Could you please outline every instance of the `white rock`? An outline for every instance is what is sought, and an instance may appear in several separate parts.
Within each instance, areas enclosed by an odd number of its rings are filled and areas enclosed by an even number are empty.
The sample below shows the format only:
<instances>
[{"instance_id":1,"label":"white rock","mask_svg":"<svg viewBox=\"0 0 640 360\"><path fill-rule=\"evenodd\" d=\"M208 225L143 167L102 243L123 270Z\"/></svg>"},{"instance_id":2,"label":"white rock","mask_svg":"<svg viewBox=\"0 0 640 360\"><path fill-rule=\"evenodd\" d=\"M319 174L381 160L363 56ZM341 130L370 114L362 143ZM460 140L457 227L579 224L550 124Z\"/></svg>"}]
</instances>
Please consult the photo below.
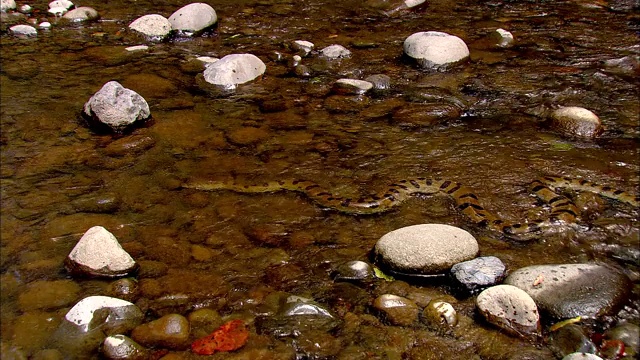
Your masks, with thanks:
<instances>
[{"instance_id":1,"label":"white rock","mask_svg":"<svg viewBox=\"0 0 640 360\"><path fill-rule=\"evenodd\" d=\"M16 25L9 28L12 34L19 36L37 36L37 31L34 27L27 25Z\"/></svg>"},{"instance_id":2,"label":"white rock","mask_svg":"<svg viewBox=\"0 0 640 360\"><path fill-rule=\"evenodd\" d=\"M221 59L213 57L207 56L200 56L195 59L206 64L211 64L216 62L220 60Z\"/></svg>"},{"instance_id":3,"label":"white rock","mask_svg":"<svg viewBox=\"0 0 640 360\"><path fill-rule=\"evenodd\" d=\"M48 29L52 27L50 26L52 26L50 22L43 22L38 25L40 27L38 28L44 29Z\"/></svg>"},{"instance_id":4,"label":"white rock","mask_svg":"<svg viewBox=\"0 0 640 360\"><path fill-rule=\"evenodd\" d=\"M457 263L474 258L479 250L477 241L471 234L464 230L453 226L441 224L421 224L401 228L390 232L381 237L375 245L376 258L394 271L416 274L430 274L439 273L447 270Z\"/></svg>"},{"instance_id":5,"label":"white rock","mask_svg":"<svg viewBox=\"0 0 640 360\"><path fill-rule=\"evenodd\" d=\"M140 323L144 315L137 306L130 302L116 298L104 296L88 296L77 303L65 314L65 319L71 323L87 331L92 325L96 326L101 324L92 324L95 311L103 309L108 309L109 315L105 321L115 323L127 321L130 328L135 327L136 323Z\"/></svg>"},{"instance_id":6,"label":"white rock","mask_svg":"<svg viewBox=\"0 0 640 360\"><path fill-rule=\"evenodd\" d=\"M9 10L12 10L16 8L16 5L15 0L0 0L0 11L5 12Z\"/></svg>"},{"instance_id":7,"label":"white rock","mask_svg":"<svg viewBox=\"0 0 640 360\"><path fill-rule=\"evenodd\" d=\"M85 232L85 233L72 250L68 256L65 262L71 272L79 272L88 275L94 276L113 277L124 276L136 269L137 265L133 259L121 246L116 237L103 227L99 226L94 226Z\"/></svg>"},{"instance_id":8,"label":"white rock","mask_svg":"<svg viewBox=\"0 0 640 360\"><path fill-rule=\"evenodd\" d=\"M603 360L602 358L594 354L588 353L571 353L562 358L562 360Z\"/></svg>"},{"instance_id":9,"label":"white rock","mask_svg":"<svg viewBox=\"0 0 640 360\"><path fill-rule=\"evenodd\" d=\"M508 31L500 28L493 33L496 35L493 35L496 40L496 44L498 47L507 48L513 46L514 42L514 38L512 34Z\"/></svg>"},{"instance_id":10,"label":"white rock","mask_svg":"<svg viewBox=\"0 0 640 360\"><path fill-rule=\"evenodd\" d=\"M149 46L145 45L136 45L134 46L126 47L125 50L131 52L135 51L139 51L148 50L149 48Z\"/></svg>"},{"instance_id":11,"label":"white rock","mask_svg":"<svg viewBox=\"0 0 640 360\"><path fill-rule=\"evenodd\" d=\"M119 334L107 337L102 344L102 353L106 358L111 360L140 359L146 359L150 358L148 351L143 347L130 338L124 335Z\"/></svg>"},{"instance_id":12,"label":"white rock","mask_svg":"<svg viewBox=\"0 0 640 360\"><path fill-rule=\"evenodd\" d=\"M26 4L24 5L22 5L19 10L21 13L28 14L32 11L32 7L30 5Z\"/></svg>"},{"instance_id":13,"label":"white rock","mask_svg":"<svg viewBox=\"0 0 640 360\"><path fill-rule=\"evenodd\" d=\"M404 3L407 7L408 8L412 8L420 5L424 3L425 3L426 0L405 0Z\"/></svg>"},{"instance_id":14,"label":"white rock","mask_svg":"<svg viewBox=\"0 0 640 360\"><path fill-rule=\"evenodd\" d=\"M367 81L355 79L348 79L344 78L336 81L334 85L334 91L338 93L345 94L349 94L358 95L366 93L369 90L373 88L373 84Z\"/></svg>"},{"instance_id":15,"label":"white rock","mask_svg":"<svg viewBox=\"0 0 640 360\"><path fill-rule=\"evenodd\" d=\"M414 59L423 67L436 69L457 63L469 57L469 51L467 46L461 38L442 32L431 31L427 32L421 32L415 33L408 37L404 42L404 50L405 54Z\"/></svg>"},{"instance_id":16,"label":"white rock","mask_svg":"<svg viewBox=\"0 0 640 360\"><path fill-rule=\"evenodd\" d=\"M314 49L315 45L312 43L308 41L302 40L296 40L292 43L291 47L295 50L299 52L301 56L306 56Z\"/></svg>"},{"instance_id":17,"label":"white rock","mask_svg":"<svg viewBox=\"0 0 640 360\"><path fill-rule=\"evenodd\" d=\"M540 330L540 316L535 302L526 292L514 286L508 285L498 285L487 289L480 293L476 299L476 305L483 316L491 323L501 328L514 335L526 336L539 334Z\"/></svg>"},{"instance_id":18,"label":"white rock","mask_svg":"<svg viewBox=\"0 0 640 360\"><path fill-rule=\"evenodd\" d=\"M48 12L54 15L59 16L64 14L69 10L63 7L53 7L55 8L50 8L49 7Z\"/></svg>"},{"instance_id":19,"label":"white rock","mask_svg":"<svg viewBox=\"0 0 640 360\"><path fill-rule=\"evenodd\" d=\"M94 20L98 18L99 16L98 12L94 9L90 7L79 7L68 12L64 14L63 18L69 20L73 22L81 22L85 21Z\"/></svg>"},{"instance_id":20,"label":"white rock","mask_svg":"<svg viewBox=\"0 0 640 360\"><path fill-rule=\"evenodd\" d=\"M68 10L69 9L73 7L74 5L71 1L67 0L56 0L49 3L49 9L57 8L60 7Z\"/></svg>"},{"instance_id":21,"label":"white rock","mask_svg":"<svg viewBox=\"0 0 640 360\"><path fill-rule=\"evenodd\" d=\"M564 135L585 138L594 138L601 134L604 130L599 117L589 110L581 107L573 107L562 107L553 111L551 114L552 121L551 126Z\"/></svg>"},{"instance_id":22,"label":"white rock","mask_svg":"<svg viewBox=\"0 0 640 360\"><path fill-rule=\"evenodd\" d=\"M262 75L266 71L266 66L257 56L250 54L232 54L224 57L207 67L203 73L205 81L211 84L217 85L229 90L234 89L236 85L248 82Z\"/></svg>"},{"instance_id":23,"label":"white rock","mask_svg":"<svg viewBox=\"0 0 640 360\"><path fill-rule=\"evenodd\" d=\"M172 30L172 26L168 19L158 14L152 14L143 16L133 21L128 27L133 30L141 33L145 35L153 38L162 39L169 35Z\"/></svg>"},{"instance_id":24,"label":"white rock","mask_svg":"<svg viewBox=\"0 0 640 360\"><path fill-rule=\"evenodd\" d=\"M333 44L322 49L321 52L321 56L322 56L329 59L334 59L347 58L351 56L351 52L349 50L342 46L337 44Z\"/></svg>"},{"instance_id":25,"label":"white rock","mask_svg":"<svg viewBox=\"0 0 640 360\"><path fill-rule=\"evenodd\" d=\"M144 98L132 90L124 88L122 85L115 81L111 81L106 84L87 101L84 106L84 112L87 116L95 118L99 121L116 131L122 130L136 121L147 119L150 115L149 107Z\"/></svg>"},{"instance_id":26,"label":"white rock","mask_svg":"<svg viewBox=\"0 0 640 360\"><path fill-rule=\"evenodd\" d=\"M178 31L182 34L190 36L211 26L217 22L217 15L214 9L210 5L203 3L192 3L179 9L171 15L168 19L171 24L173 29Z\"/></svg>"}]
</instances>

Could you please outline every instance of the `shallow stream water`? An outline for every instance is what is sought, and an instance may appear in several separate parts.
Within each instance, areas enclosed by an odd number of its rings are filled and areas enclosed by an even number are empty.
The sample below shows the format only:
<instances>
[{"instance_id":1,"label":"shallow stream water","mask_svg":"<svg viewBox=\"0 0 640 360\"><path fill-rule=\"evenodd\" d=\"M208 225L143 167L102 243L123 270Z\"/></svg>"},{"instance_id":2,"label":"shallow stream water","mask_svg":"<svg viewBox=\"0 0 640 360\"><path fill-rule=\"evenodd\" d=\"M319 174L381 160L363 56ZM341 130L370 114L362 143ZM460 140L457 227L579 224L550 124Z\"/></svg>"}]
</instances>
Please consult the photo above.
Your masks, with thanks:
<instances>
[{"instance_id":1,"label":"shallow stream water","mask_svg":"<svg viewBox=\"0 0 640 360\"><path fill-rule=\"evenodd\" d=\"M33 39L13 38L2 25L0 86L1 164L1 257L2 283L1 338L4 348L20 347L29 356L48 346L46 320L25 331L34 311L55 323L73 303L57 308L27 309L18 300L33 281L69 279L62 262L84 232L97 224L110 230L141 266L139 303L149 305L149 320L174 311L185 315L196 308L211 307L223 315L255 317L268 295L278 291L323 300L338 311L370 312L368 307L349 304L376 296L337 287L329 275L336 266L349 260L367 260L379 236L404 226L425 223L444 223L464 228L479 240L481 255L497 255L510 270L534 264L604 262L620 268L634 281L634 298L620 316L638 324L638 237L637 210L620 203L586 199L599 205L581 218L582 228L550 234L527 244L509 242L479 228L457 212L450 198L417 196L393 211L375 216L355 216L325 211L298 193L242 194L182 189L181 183L196 180L233 180L254 183L283 179L310 179L335 193L353 196L374 193L400 178L439 177L460 182L474 189L486 207L504 219L519 220L544 212L525 186L540 176L551 175L585 179L637 194L640 181L638 70L615 71L603 65L605 61L638 54L639 17L627 3L596 0L556 1L433 1L425 6L386 15L380 10L394 7L386 1L218 1L212 4L221 20L215 30L197 38L151 43L148 51L128 53L123 48L147 42L126 30L128 23L142 15L156 13L166 16L187 3L175 1L87 1L77 5L95 7L102 20L80 25L57 25ZM354 336L348 331L310 336L318 345L305 347L308 358L428 359L411 350L421 329L379 325ZM80 116L84 103L110 79L141 94L150 104L153 120L125 135L94 132ZM247 52L259 56L268 66L264 77L229 96L215 97L198 87L192 58ZM434 30L459 36L471 47L470 61L443 73L421 70L402 57L402 41L414 32ZM559 106L582 106L598 114L607 130L596 140L565 139L546 126L544 111ZM287 45L298 39L312 41L318 49L338 43L352 50L352 58L327 63L314 54L302 61L311 68L311 77L294 77L287 62L293 53ZM545 350L545 345L505 336L486 323L488 344L474 344L482 359L512 358L521 349ZM388 92L358 97L335 96L329 91L337 78L360 78L381 73L391 77L392 88ZM443 121L422 122L391 115L399 110L425 105L434 106L461 104L462 112ZM285 358L287 343L261 338L246 351L262 351L264 358ZM513 32L517 45L510 49L492 49L483 39L498 27ZM80 289L76 298L107 293L109 281L74 279ZM433 335L434 347L454 349L448 359L470 341ZM401 286L406 293L422 288L447 294L447 287L410 282ZM473 298L459 298L459 311L473 316ZM30 3L44 15L46 2Z\"/></svg>"}]
</instances>

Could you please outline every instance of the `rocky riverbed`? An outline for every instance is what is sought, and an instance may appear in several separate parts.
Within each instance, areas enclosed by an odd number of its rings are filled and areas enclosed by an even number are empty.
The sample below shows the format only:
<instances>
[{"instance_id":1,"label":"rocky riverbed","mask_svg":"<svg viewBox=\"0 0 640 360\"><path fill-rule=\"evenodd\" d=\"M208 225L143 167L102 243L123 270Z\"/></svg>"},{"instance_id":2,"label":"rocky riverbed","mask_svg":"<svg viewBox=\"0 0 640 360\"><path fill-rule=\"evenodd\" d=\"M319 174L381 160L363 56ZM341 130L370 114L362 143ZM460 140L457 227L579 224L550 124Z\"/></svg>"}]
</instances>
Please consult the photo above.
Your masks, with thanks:
<instances>
[{"instance_id":1,"label":"rocky riverbed","mask_svg":"<svg viewBox=\"0 0 640 360\"><path fill-rule=\"evenodd\" d=\"M634 359L640 351L640 253L638 147L640 53L637 2L624 0L539 2L418 0L327 1L111 2L57 0L52 2L1 0L0 5L0 176L2 205L0 243L0 358L5 359L190 359Z\"/></svg>"}]
</instances>

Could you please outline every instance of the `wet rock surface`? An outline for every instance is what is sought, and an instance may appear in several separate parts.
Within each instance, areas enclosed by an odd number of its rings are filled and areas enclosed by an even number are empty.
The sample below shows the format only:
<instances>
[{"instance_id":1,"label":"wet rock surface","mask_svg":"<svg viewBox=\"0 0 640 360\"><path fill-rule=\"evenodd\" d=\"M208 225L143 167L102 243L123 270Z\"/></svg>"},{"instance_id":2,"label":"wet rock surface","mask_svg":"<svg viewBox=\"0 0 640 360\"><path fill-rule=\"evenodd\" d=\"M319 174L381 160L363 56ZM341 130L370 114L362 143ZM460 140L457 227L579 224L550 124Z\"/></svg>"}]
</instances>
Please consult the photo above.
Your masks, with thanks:
<instances>
[{"instance_id":1,"label":"wet rock surface","mask_svg":"<svg viewBox=\"0 0 640 360\"><path fill-rule=\"evenodd\" d=\"M173 13L168 19L171 24L172 28L182 34L190 36L194 34L202 31L210 27L216 23L218 19L215 10L209 5L205 3L193 3L184 6Z\"/></svg>"},{"instance_id":2,"label":"wet rock surface","mask_svg":"<svg viewBox=\"0 0 640 360\"><path fill-rule=\"evenodd\" d=\"M147 103L143 97L131 90L125 88L117 82L111 81L107 83L86 102L84 106L84 114L91 118L96 118L100 123L104 124L115 131L121 131L136 122L149 118L151 114Z\"/></svg>"},{"instance_id":3,"label":"wet rock surface","mask_svg":"<svg viewBox=\"0 0 640 360\"><path fill-rule=\"evenodd\" d=\"M534 337L538 335L541 329L540 318L536 304L532 298L525 292L515 286L507 285L498 285L489 288L480 293L476 300L476 304L481 314L491 323L516 336L530 337Z\"/></svg>"},{"instance_id":4,"label":"wet rock surface","mask_svg":"<svg viewBox=\"0 0 640 360\"><path fill-rule=\"evenodd\" d=\"M592 112L584 108L578 107L563 107L553 111L550 116L551 118L551 126L557 131L567 136L572 136L582 138L594 138L601 134L603 130L603 127L599 118Z\"/></svg>"},{"instance_id":5,"label":"wet rock surface","mask_svg":"<svg viewBox=\"0 0 640 360\"><path fill-rule=\"evenodd\" d=\"M458 281L465 290L469 292L475 292L485 287L499 283L505 277L505 266L499 258L491 256L480 257L453 265L450 271L457 282Z\"/></svg>"},{"instance_id":6,"label":"wet rock surface","mask_svg":"<svg viewBox=\"0 0 640 360\"><path fill-rule=\"evenodd\" d=\"M419 65L425 68L443 68L460 62L469 57L469 50L463 40L456 36L441 32L431 31L414 33L404 40L404 53L411 58L416 60Z\"/></svg>"},{"instance_id":7,"label":"wet rock surface","mask_svg":"<svg viewBox=\"0 0 640 360\"><path fill-rule=\"evenodd\" d=\"M571 318L578 316L594 318L614 313L628 300L630 282L627 276L609 267L596 264L564 264L560 265L539 265L522 268L514 271L505 279L504 283L519 287L530 295L536 302L541 310L558 319Z\"/></svg>"}]
</instances>

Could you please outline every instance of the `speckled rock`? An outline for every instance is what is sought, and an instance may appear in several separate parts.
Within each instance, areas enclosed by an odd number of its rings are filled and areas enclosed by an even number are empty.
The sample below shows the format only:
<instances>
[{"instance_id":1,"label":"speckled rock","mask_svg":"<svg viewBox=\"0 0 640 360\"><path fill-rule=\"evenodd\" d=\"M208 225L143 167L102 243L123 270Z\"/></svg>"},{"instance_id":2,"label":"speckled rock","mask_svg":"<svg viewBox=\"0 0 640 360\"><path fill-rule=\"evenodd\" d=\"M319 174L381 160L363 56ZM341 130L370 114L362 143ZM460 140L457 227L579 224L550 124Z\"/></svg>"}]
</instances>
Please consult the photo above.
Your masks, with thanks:
<instances>
[{"instance_id":1,"label":"speckled rock","mask_svg":"<svg viewBox=\"0 0 640 360\"><path fill-rule=\"evenodd\" d=\"M112 360L144 360L148 359L150 355L149 351L125 335L118 334L107 337L104 341L102 347L102 353L105 358Z\"/></svg>"},{"instance_id":2,"label":"speckled rock","mask_svg":"<svg viewBox=\"0 0 640 360\"><path fill-rule=\"evenodd\" d=\"M469 292L474 292L485 287L496 284L505 276L505 266L499 258L492 256L480 257L467 261L456 264L451 268L451 272L454 278Z\"/></svg>"},{"instance_id":3,"label":"speckled rock","mask_svg":"<svg viewBox=\"0 0 640 360\"><path fill-rule=\"evenodd\" d=\"M20 24L22 25L15 25L9 28L10 32L16 36L33 37L37 36L37 30L32 26L28 25L24 25Z\"/></svg>"},{"instance_id":4,"label":"speckled rock","mask_svg":"<svg viewBox=\"0 0 640 360\"><path fill-rule=\"evenodd\" d=\"M531 336L536 337L540 332L540 318L537 307L533 299L525 292L515 286L507 285L498 285L487 289L480 293L476 299L476 305L480 313L491 323L503 329L513 335L526 337Z\"/></svg>"},{"instance_id":5,"label":"speckled rock","mask_svg":"<svg viewBox=\"0 0 640 360\"><path fill-rule=\"evenodd\" d=\"M171 15L168 19L171 24L173 29L184 35L191 36L200 32L214 25L217 21L217 15L214 9L210 5L203 3L191 3L179 9Z\"/></svg>"},{"instance_id":6,"label":"speckled rock","mask_svg":"<svg viewBox=\"0 0 640 360\"><path fill-rule=\"evenodd\" d=\"M164 347L178 350L187 348L189 344L190 326L189 322L184 316L177 314L169 314L158 319L138 326L131 332L131 338L142 345L152 347Z\"/></svg>"},{"instance_id":7,"label":"speckled rock","mask_svg":"<svg viewBox=\"0 0 640 360\"><path fill-rule=\"evenodd\" d=\"M530 295L536 302L539 308L557 319L572 318L578 316L592 318L616 313L628 300L631 284L627 276L605 265L593 264L564 264L560 265L539 265L522 268L513 272L505 279L504 283L519 287Z\"/></svg>"},{"instance_id":8,"label":"speckled rock","mask_svg":"<svg viewBox=\"0 0 640 360\"><path fill-rule=\"evenodd\" d=\"M386 234L379 239L375 246L376 259L384 265L397 272L416 274L434 274L449 270L451 266L459 262L469 260L475 257L478 251L478 244L475 238L465 230L448 225L440 224L422 224L410 226L395 230Z\"/></svg>"},{"instance_id":9,"label":"speckled rock","mask_svg":"<svg viewBox=\"0 0 640 360\"><path fill-rule=\"evenodd\" d=\"M603 360L602 358L594 354L588 353L572 353L562 358L562 360Z\"/></svg>"},{"instance_id":10,"label":"speckled rock","mask_svg":"<svg viewBox=\"0 0 640 360\"><path fill-rule=\"evenodd\" d=\"M467 46L463 40L458 37L442 32L431 31L427 32L421 32L415 33L408 37L404 42L404 53L418 62L418 64L425 68L436 69L441 69L460 62L469 57L469 51Z\"/></svg>"},{"instance_id":11,"label":"speckled rock","mask_svg":"<svg viewBox=\"0 0 640 360\"><path fill-rule=\"evenodd\" d=\"M235 89L238 84L242 84L251 81L265 73L266 65L259 58L251 54L232 54L226 56L206 67L203 74L205 82L230 90Z\"/></svg>"},{"instance_id":12,"label":"speckled rock","mask_svg":"<svg viewBox=\"0 0 640 360\"><path fill-rule=\"evenodd\" d=\"M16 8L16 4L15 0L0 0L0 11L5 12L9 10L17 9Z\"/></svg>"},{"instance_id":13,"label":"speckled rock","mask_svg":"<svg viewBox=\"0 0 640 360\"><path fill-rule=\"evenodd\" d=\"M575 107L562 107L553 111L550 116L552 128L557 131L566 136L584 138L594 138L601 134L604 130L599 117L589 110L581 107Z\"/></svg>"},{"instance_id":14,"label":"speckled rock","mask_svg":"<svg viewBox=\"0 0 640 360\"><path fill-rule=\"evenodd\" d=\"M99 18L98 12L94 9L90 7L78 7L78 8L71 10L63 15L63 19L66 19L72 22L81 22L95 20Z\"/></svg>"},{"instance_id":15,"label":"speckled rock","mask_svg":"<svg viewBox=\"0 0 640 360\"><path fill-rule=\"evenodd\" d=\"M152 14L150 15L146 15L136 19L129 26L129 28L142 34L154 40L159 40L163 39L171 33L172 29L172 24L164 16L157 14Z\"/></svg>"},{"instance_id":16,"label":"speckled rock","mask_svg":"<svg viewBox=\"0 0 640 360\"><path fill-rule=\"evenodd\" d=\"M144 120L150 117L150 112L149 107L145 99L134 91L125 88L116 81L109 81L99 91L94 94L84 106L84 114L100 122L115 131L121 131L137 121Z\"/></svg>"},{"instance_id":17,"label":"speckled rock","mask_svg":"<svg viewBox=\"0 0 640 360\"><path fill-rule=\"evenodd\" d=\"M343 58L347 58L351 56L351 52L343 46L336 44L327 46L320 51L322 57L332 60Z\"/></svg>"},{"instance_id":18,"label":"speckled rock","mask_svg":"<svg viewBox=\"0 0 640 360\"><path fill-rule=\"evenodd\" d=\"M413 324L417 321L420 310L416 304L411 300L400 296L389 294L383 294L375 299L372 306L378 311L383 319L393 325L404 326L409 326Z\"/></svg>"},{"instance_id":19,"label":"speckled rock","mask_svg":"<svg viewBox=\"0 0 640 360\"><path fill-rule=\"evenodd\" d=\"M115 236L103 227L99 226L94 226L85 232L85 233L72 250L65 261L65 265L70 273L95 277L105 277L109 278L125 276L135 271L139 267L131 256L122 248Z\"/></svg>"}]
</instances>

